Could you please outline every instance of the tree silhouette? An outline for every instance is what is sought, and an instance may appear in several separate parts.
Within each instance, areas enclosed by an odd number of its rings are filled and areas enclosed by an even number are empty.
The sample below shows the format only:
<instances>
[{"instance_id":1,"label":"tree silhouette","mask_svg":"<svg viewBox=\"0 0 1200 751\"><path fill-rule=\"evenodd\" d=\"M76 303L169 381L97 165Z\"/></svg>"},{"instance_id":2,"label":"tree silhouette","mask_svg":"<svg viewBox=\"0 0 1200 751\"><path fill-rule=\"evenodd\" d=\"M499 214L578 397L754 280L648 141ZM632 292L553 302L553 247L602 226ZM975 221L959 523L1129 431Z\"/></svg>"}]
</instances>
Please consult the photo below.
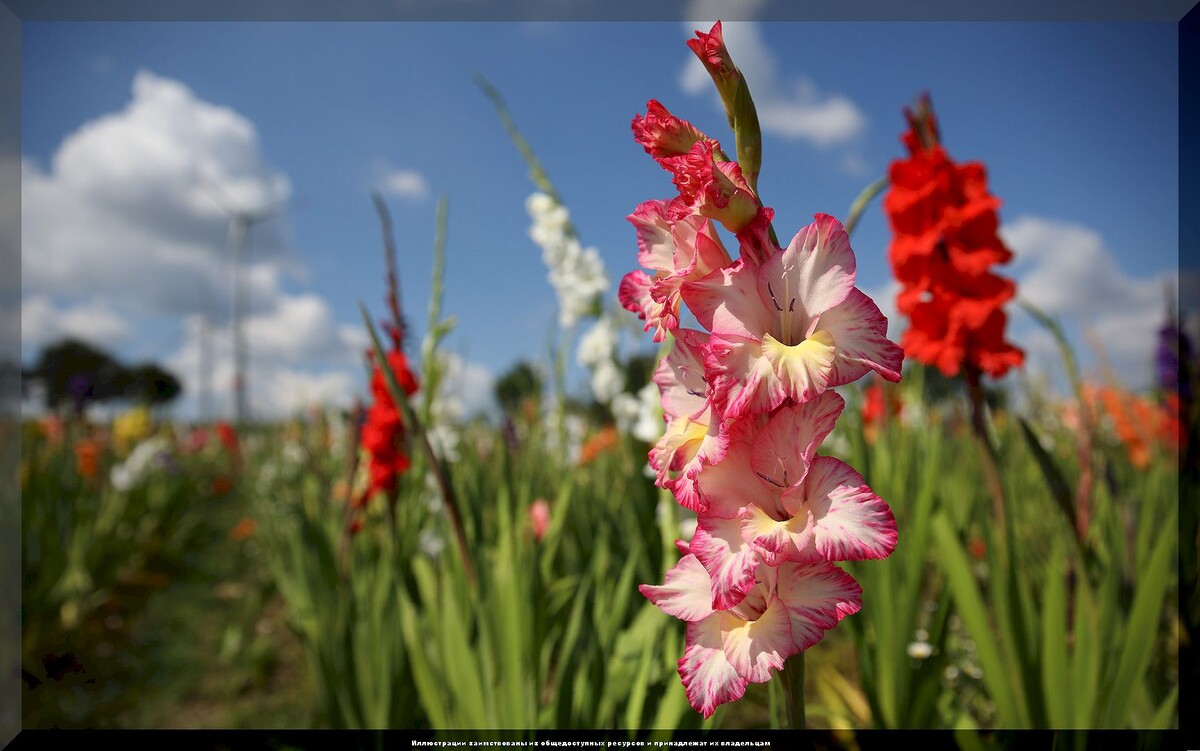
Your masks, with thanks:
<instances>
[{"instance_id":1,"label":"tree silhouette","mask_svg":"<svg viewBox=\"0 0 1200 751\"><path fill-rule=\"evenodd\" d=\"M513 413L528 397L540 397L543 386L541 377L533 366L524 361L517 363L498 379L495 388L495 393L497 401L505 413Z\"/></svg>"},{"instance_id":2,"label":"tree silhouette","mask_svg":"<svg viewBox=\"0 0 1200 751\"><path fill-rule=\"evenodd\" d=\"M181 384L174 375L152 363L145 363L132 368L127 368L107 353L86 342L74 339L67 339L45 347L32 368L24 373L25 377L40 380L44 387L46 407L52 411L72 406L78 414L88 403L124 399L159 404L171 401L182 392Z\"/></svg>"}]
</instances>

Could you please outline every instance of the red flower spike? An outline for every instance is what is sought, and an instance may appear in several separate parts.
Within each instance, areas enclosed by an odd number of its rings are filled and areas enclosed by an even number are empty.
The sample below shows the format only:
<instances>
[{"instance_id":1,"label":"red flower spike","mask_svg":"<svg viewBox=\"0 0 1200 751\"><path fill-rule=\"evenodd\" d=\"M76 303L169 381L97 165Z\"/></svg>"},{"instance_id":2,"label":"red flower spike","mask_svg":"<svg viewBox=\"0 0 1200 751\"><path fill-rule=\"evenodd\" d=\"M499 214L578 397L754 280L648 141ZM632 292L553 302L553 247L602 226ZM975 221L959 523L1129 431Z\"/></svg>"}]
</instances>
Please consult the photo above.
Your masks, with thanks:
<instances>
[{"instance_id":1,"label":"red flower spike","mask_svg":"<svg viewBox=\"0 0 1200 751\"><path fill-rule=\"evenodd\" d=\"M1005 315L1001 307L1015 295L1015 283L992 272L993 266L1011 261L1012 254L999 237L997 211L1001 202L987 190L986 168L980 163L955 164L944 151L929 95L924 94L913 110L904 109L910 128L901 138L910 153L908 158L894 161L889 170L890 187L882 202L894 235L887 253L900 288L897 299L898 312L910 316L910 325L901 342L906 356L937 368L950 377L967 367L997 377L1023 364L1023 353L1004 339Z\"/></svg>"}]
</instances>

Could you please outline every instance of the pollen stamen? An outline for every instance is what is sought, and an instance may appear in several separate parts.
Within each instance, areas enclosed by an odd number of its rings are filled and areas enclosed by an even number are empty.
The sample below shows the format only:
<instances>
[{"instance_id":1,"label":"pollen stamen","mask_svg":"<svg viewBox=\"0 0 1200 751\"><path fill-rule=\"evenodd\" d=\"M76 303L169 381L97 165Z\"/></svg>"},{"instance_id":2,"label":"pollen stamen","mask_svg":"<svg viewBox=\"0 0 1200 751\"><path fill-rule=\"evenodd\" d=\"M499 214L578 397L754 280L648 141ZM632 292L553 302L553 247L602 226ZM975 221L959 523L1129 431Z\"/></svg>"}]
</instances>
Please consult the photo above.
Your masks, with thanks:
<instances>
[{"instance_id":1,"label":"pollen stamen","mask_svg":"<svg viewBox=\"0 0 1200 751\"><path fill-rule=\"evenodd\" d=\"M769 281L767 285L769 294L774 305L777 311L782 313L784 310L780 305L777 300L774 293Z\"/></svg>"}]
</instances>

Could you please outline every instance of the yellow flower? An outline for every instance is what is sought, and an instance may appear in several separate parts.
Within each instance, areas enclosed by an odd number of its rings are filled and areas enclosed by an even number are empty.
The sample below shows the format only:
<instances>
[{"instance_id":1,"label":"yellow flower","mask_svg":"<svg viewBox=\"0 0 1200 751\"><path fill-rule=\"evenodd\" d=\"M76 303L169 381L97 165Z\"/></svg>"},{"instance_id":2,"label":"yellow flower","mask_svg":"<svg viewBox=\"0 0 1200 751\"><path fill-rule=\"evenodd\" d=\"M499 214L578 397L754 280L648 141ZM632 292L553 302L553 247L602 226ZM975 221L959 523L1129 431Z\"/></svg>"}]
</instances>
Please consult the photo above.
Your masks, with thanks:
<instances>
[{"instance_id":1,"label":"yellow flower","mask_svg":"<svg viewBox=\"0 0 1200 751\"><path fill-rule=\"evenodd\" d=\"M132 445L149 436L152 430L151 418L148 408L144 406L138 406L115 418L113 424L113 437L115 447L118 453L124 454Z\"/></svg>"}]
</instances>

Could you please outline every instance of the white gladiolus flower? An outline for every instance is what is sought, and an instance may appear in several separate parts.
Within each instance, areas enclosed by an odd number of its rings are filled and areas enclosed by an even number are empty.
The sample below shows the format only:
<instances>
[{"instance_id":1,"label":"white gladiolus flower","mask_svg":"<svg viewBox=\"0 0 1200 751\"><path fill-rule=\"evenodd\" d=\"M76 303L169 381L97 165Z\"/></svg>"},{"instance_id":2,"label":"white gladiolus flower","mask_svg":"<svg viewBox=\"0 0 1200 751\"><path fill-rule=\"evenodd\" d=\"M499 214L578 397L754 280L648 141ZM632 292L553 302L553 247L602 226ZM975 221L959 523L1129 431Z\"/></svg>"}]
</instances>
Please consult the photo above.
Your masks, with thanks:
<instances>
[{"instance_id":1,"label":"white gladiolus flower","mask_svg":"<svg viewBox=\"0 0 1200 751\"><path fill-rule=\"evenodd\" d=\"M533 221L529 234L532 240L543 249L543 261L549 269L548 278L555 291L559 306L559 323L561 328L570 328L591 309L597 296L605 292L610 284L596 248L583 248L579 242L569 231L569 212L548 195L539 192L531 195L526 202L526 209Z\"/></svg>"},{"instance_id":2,"label":"white gladiolus flower","mask_svg":"<svg viewBox=\"0 0 1200 751\"><path fill-rule=\"evenodd\" d=\"M629 433L639 440L648 443L655 443L661 435L663 428L663 422L660 412L660 394L657 385L652 382L645 384L635 396L624 392L613 399L612 409L620 431Z\"/></svg>"},{"instance_id":3,"label":"white gladiolus flower","mask_svg":"<svg viewBox=\"0 0 1200 751\"><path fill-rule=\"evenodd\" d=\"M114 466L110 472L110 482L116 490L123 492L127 491L139 483L147 474L151 467L151 462L160 455L169 453L170 445L166 438L155 436L137 445L123 463Z\"/></svg>"}]
</instances>

